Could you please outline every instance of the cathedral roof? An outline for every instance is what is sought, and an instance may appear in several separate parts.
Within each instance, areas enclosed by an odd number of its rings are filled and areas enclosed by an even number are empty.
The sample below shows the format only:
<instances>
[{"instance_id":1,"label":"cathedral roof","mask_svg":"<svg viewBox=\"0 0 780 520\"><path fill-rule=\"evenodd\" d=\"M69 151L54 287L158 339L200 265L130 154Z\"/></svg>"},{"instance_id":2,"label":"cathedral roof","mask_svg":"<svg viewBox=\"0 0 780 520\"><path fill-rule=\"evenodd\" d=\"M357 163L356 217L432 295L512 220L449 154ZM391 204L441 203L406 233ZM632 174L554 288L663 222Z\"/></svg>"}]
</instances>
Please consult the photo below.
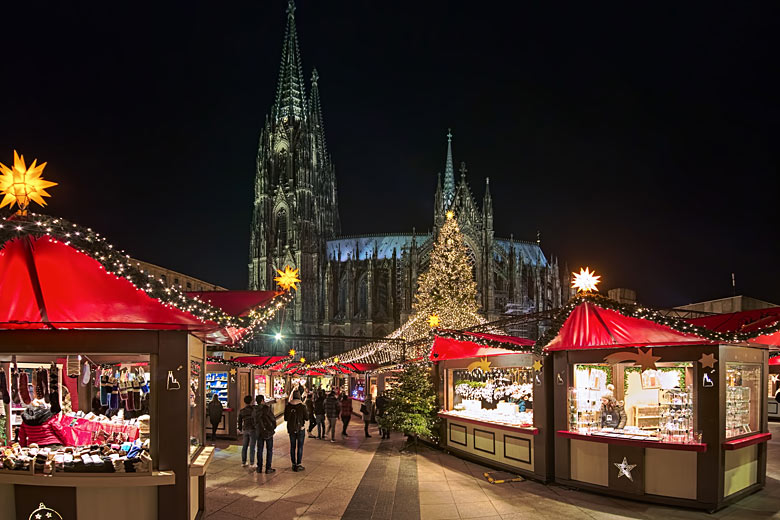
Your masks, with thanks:
<instances>
[{"instance_id":1,"label":"cathedral roof","mask_svg":"<svg viewBox=\"0 0 780 520\"><path fill-rule=\"evenodd\" d=\"M535 266L539 263L541 267L546 267L548 264L547 260L539 245L535 243L515 240L513 240L516 260L522 260L523 263ZM494 243L506 252L507 256L509 254L512 241L508 239L503 239L495 238Z\"/></svg>"},{"instance_id":2,"label":"cathedral roof","mask_svg":"<svg viewBox=\"0 0 780 520\"><path fill-rule=\"evenodd\" d=\"M345 261L350 258L355 259L364 259L372 257L376 248L378 259L392 258L394 249L400 257L404 249L410 247L414 236L418 246L431 238L431 234L387 234L385 235L371 235L344 237L327 241L326 249L328 259L335 258L340 261Z\"/></svg>"}]
</instances>

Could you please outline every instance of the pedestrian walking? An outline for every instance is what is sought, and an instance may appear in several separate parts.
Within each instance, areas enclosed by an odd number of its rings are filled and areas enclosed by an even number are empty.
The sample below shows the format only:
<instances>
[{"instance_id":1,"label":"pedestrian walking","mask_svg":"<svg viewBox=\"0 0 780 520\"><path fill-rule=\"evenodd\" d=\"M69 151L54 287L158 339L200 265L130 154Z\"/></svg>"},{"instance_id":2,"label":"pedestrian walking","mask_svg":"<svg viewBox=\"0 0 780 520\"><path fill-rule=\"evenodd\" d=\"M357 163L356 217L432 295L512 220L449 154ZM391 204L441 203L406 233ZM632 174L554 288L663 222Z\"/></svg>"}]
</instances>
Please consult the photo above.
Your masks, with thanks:
<instances>
[{"instance_id":1,"label":"pedestrian walking","mask_svg":"<svg viewBox=\"0 0 780 520\"><path fill-rule=\"evenodd\" d=\"M276 419L270 406L266 403L263 395L257 395L256 400L257 404L254 408L254 412L253 416L257 431L257 473L261 473L263 469L263 450L265 445L266 457L265 472L269 474L276 471L272 466L273 448L276 425Z\"/></svg>"},{"instance_id":2,"label":"pedestrian walking","mask_svg":"<svg viewBox=\"0 0 780 520\"><path fill-rule=\"evenodd\" d=\"M305 435L305 423L308 417L306 407L300 400L300 392L296 391L292 394L292 399L285 405L284 418L287 423L287 429L290 440L290 453L292 464L292 470L297 472L306 469L301 465Z\"/></svg>"},{"instance_id":3,"label":"pedestrian walking","mask_svg":"<svg viewBox=\"0 0 780 520\"><path fill-rule=\"evenodd\" d=\"M352 400L348 394L349 393L344 392L341 396L340 407L341 415L341 419L343 424L342 433L342 437L348 437L347 428L351 419L352 413Z\"/></svg>"},{"instance_id":4,"label":"pedestrian walking","mask_svg":"<svg viewBox=\"0 0 780 520\"><path fill-rule=\"evenodd\" d=\"M365 437L370 438L371 436L368 429L370 422L372 418L373 406L372 399L370 394L366 395L364 403L361 406L360 411L362 415L364 426Z\"/></svg>"},{"instance_id":5,"label":"pedestrian walking","mask_svg":"<svg viewBox=\"0 0 780 520\"><path fill-rule=\"evenodd\" d=\"M208 414L212 427L212 440L216 442L216 432L222 420L223 412L223 407L219 399L217 394L214 395L208 406Z\"/></svg>"},{"instance_id":6,"label":"pedestrian walking","mask_svg":"<svg viewBox=\"0 0 780 520\"><path fill-rule=\"evenodd\" d=\"M328 422L328 432L331 438L331 443L335 442L335 435L338 418L340 414L340 406L334 391L331 390L326 399L324 404L325 412Z\"/></svg>"},{"instance_id":7,"label":"pedestrian walking","mask_svg":"<svg viewBox=\"0 0 780 520\"><path fill-rule=\"evenodd\" d=\"M309 438L316 438L312 434L312 430L316 427L317 423L316 417L314 413L314 395L310 390L306 395L305 403L309 419L308 434Z\"/></svg>"},{"instance_id":8,"label":"pedestrian walking","mask_svg":"<svg viewBox=\"0 0 780 520\"><path fill-rule=\"evenodd\" d=\"M249 461L250 465L254 465L255 457L255 451L257 442L258 434L253 413L255 409L253 405L251 396L245 396L243 400L246 405L239 411L238 418L238 429L243 438L243 442L241 454L242 464L243 468L247 466L247 451L249 451Z\"/></svg>"},{"instance_id":9,"label":"pedestrian walking","mask_svg":"<svg viewBox=\"0 0 780 520\"><path fill-rule=\"evenodd\" d=\"M320 389L317 392L314 404L314 411L317 422L317 439L325 439L325 395L324 391Z\"/></svg>"},{"instance_id":10,"label":"pedestrian walking","mask_svg":"<svg viewBox=\"0 0 780 520\"><path fill-rule=\"evenodd\" d=\"M377 398L376 403L376 417L379 424L379 430L382 439L389 439L390 437L389 431L384 425L384 417L387 409L388 401L386 397L384 396L384 392L380 392Z\"/></svg>"}]
</instances>

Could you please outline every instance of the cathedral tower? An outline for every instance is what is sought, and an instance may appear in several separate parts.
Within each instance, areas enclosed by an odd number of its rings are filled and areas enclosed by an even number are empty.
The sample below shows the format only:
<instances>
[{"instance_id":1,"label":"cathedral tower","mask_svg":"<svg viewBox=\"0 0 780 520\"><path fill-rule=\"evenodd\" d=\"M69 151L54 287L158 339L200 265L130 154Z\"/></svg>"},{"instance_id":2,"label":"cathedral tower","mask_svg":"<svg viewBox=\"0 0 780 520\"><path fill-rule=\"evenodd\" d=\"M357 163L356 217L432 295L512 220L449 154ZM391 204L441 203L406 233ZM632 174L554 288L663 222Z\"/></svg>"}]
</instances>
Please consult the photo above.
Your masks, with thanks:
<instances>
[{"instance_id":1,"label":"cathedral tower","mask_svg":"<svg viewBox=\"0 0 780 520\"><path fill-rule=\"evenodd\" d=\"M340 229L334 168L327 150L320 97L318 72L313 71L310 95L307 96L296 29L294 1L290 0L287 11L287 22L282 51L281 62L275 101L260 133L257 155L253 215L251 230L249 268L249 288L259 290L270 290L274 288L275 269L290 265L300 269L301 286L294 303L291 324L296 333L316 334L321 317L323 277L326 241L338 233Z\"/></svg>"}]
</instances>

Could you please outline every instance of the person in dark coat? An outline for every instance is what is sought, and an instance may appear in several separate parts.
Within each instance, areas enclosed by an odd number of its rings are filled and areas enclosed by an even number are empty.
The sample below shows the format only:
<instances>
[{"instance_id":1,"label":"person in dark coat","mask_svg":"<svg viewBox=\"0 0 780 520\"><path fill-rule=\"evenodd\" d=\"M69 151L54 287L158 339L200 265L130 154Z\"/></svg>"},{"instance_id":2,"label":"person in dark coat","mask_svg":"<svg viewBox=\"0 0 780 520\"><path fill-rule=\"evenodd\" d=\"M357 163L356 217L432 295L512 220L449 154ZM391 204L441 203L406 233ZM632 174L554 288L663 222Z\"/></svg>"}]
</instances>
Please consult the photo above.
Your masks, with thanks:
<instances>
[{"instance_id":1,"label":"person in dark coat","mask_svg":"<svg viewBox=\"0 0 780 520\"><path fill-rule=\"evenodd\" d=\"M314 403L314 413L316 417L317 423L317 439L325 439L325 394L323 390L318 390L316 396Z\"/></svg>"},{"instance_id":2,"label":"person in dark coat","mask_svg":"<svg viewBox=\"0 0 780 520\"><path fill-rule=\"evenodd\" d=\"M307 410L309 421L308 432L309 438L316 438L312 435L312 431L317 425L317 421L314 412L314 394L310 391L306 396L305 403Z\"/></svg>"},{"instance_id":3,"label":"person in dark coat","mask_svg":"<svg viewBox=\"0 0 780 520\"><path fill-rule=\"evenodd\" d=\"M337 424L341 409L337 398L334 391L331 391L324 402L325 414L328 420L328 432L331 438L331 442L335 442L335 433Z\"/></svg>"},{"instance_id":4,"label":"person in dark coat","mask_svg":"<svg viewBox=\"0 0 780 520\"><path fill-rule=\"evenodd\" d=\"M240 410L238 416L238 429L243 438L241 455L242 461L242 466L247 466L247 451L249 451L249 464L254 466L255 454L255 450L257 443L257 430L253 414L255 406L253 406L251 396L244 396L245 407Z\"/></svg>"},{"instance_id":5,"label":"person in dark coat","mask_svg":"<svg viewBox=\"0 0 780 520\"><path fill-rule=\"evenodd\" d=\"M363 419L365 436L367 438L371 437L368 430L372 418L373 410L373 404L370 392L369 394L366 395L365 400L360 410Z\"/></svg>"},{"instance_id":6,"label":"person in dark coat","mask_svg":"<svg viewBox=\"0 0 780 520\"><path fill-rule=\"evenodd\" d=\"M627 417L623 405L616 400L613 393L614 386L610 384L607 387L608 390L601 396L601 428L623 429L627 421Z\"/></svg>"},{"instance_id":7,"label":"person in dark coat","mask_svg":"<svg viewBox=\"0 0 780 520\"><path fill-rule=\"evenodd\" d=\"M382 426L383 422L383 418L387 409L388 399L384 396L384 392L380 392L377 398L376 403L376 411L377 421L380 424L379 429L382 439L389 439L390 437L389 430Z\"/></svg>"},{"instance_id":8,"label":"person in dark coat","mask_svg":"<svg viewBox=\"0 0 780 520\"><path fill-rule=\"evenodd\" d=\"M290 453L292 464L292 470L296 472L306 469L301 465L305 435L305 423L308 418L306 407L300 400L300 393L296 390L292 395L292 399L285 405L284 418L287 424L287 429L290 440Z\"/></svg>"},{"instance_id":9,"label":"person in dark coat","mask_svg":"<svg viewBox=\"0 0 780 520\"><path fill-rule=\"evenodd\" d=\"M266 452L266 459L265 472L269 474L277 471L272 467L273 446L274 436L276 428L276 419L270 406L266 403L263 395L257 395L253 417L257 430L257 460L258 458L257 470L258 474L262 472L263 460L263 447L265 444Z\"/></svg>"},{"instance_id":10,"label":"person in dark coat","mask_svg":"<svg viewBox=\"0 0 780 520\"><path fill-rule=\"evenodd\" d=\"M223 413L223 407L217 395L215 393L208 406L208 414L212 427L212 440L216 442L216 432L222 419Z\"/></svg>"},{"instance_id":11,"label":"person in dark coat","mask_svg":"<svg viewBox=\"0 0 780 520\"><path fill-rule=\"evenodd\" d=\"M341 414L341 418L343 425L342 433L342 437L348 437L347 428L351 419L352 413L352 400L346 392L341 395L340 408Z\"/></svg>"}]
</instances>

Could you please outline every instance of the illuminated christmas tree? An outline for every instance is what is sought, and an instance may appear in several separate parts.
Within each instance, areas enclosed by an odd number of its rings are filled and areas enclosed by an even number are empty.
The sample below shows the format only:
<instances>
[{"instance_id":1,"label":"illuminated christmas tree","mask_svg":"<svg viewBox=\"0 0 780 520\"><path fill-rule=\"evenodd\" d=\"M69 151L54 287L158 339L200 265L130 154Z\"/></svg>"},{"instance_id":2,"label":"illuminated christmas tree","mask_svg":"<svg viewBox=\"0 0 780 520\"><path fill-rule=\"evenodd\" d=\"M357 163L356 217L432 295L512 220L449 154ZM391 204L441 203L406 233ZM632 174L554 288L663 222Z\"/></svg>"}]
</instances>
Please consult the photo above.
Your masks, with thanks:
<instances>
[{"instance_id":1,"label":"illuminated christmas tree","mask_svg":"<svg viewBox=\"0 0 780 520\"><path fill-rule=\"evenodd\" d=\"M385 415L379 418L380 426L406 434L411 442L413 438L415 443L419 435L430 438L435 437L438 407L436 401L436 394L427 363L422 363L412 363L406 366L399 379L398 385L391 390L387 392L388 404Z\"/></svg>"},{"instance_id":2,"label":"illuminated christmas tree","mask_svg":"<svg viewBox=\"0 0 780 520\"><path fill-rule=\"evenodd\" d=\"M407 336L418 337L426 335L430 326L435 326L446 329L461 329L482 323L484 319L478 314L479 308L477 302L477 285L472 272L472 263L457 222L452 212L448 212L447 217L439 233L431 255L428 269L419 276L416 297L413 307L413 315L411 319L412 334Z\"/></svg>"}]
</instances>

